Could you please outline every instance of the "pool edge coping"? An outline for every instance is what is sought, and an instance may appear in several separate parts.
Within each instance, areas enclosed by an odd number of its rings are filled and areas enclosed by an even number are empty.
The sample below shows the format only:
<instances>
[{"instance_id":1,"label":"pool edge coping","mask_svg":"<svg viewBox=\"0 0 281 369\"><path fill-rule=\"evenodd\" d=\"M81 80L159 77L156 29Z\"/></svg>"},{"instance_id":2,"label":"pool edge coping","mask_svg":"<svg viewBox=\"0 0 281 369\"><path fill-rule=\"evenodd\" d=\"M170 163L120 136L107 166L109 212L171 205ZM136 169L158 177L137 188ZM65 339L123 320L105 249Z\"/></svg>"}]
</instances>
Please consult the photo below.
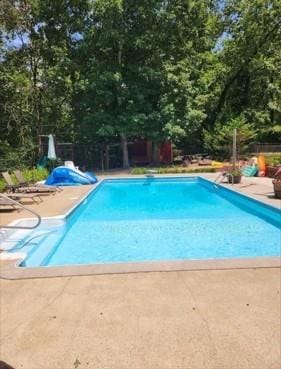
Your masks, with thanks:
<instances>
[{"instance_id":1,"label":"pool edge coping","mask_svg":"<svg viewBox=\"0 0 281 369\"><path fill-rule=\"evenodd\" d=\"M200 270L248 269L251 268L281 268L281 256L273 257L239 258L217 259L187 260L174 261L168 260L124 263L86 264L81 265L42 267L33 267L23 268L18 266L24 258L21 254L18 258L10 259L0 259L1 264L0 269L0 278L5 279L21 279L38 278L61 277L92 275L151 272L193 271ZM56 220L54 219L64 220L69 216L106 180L114 180L142 179L147 177L142 175L135 176L122 176L117 178L113 176L102 177L78 202L69 209L66 213L49 217L42 217L42 220ZM210 179L197 174L191 175L184 175L161 175L154 177L163 179L178 178L198 178L203 180L246 198L265 206L280 211L278 207L256 199L233 188L229 188L220 184L216 184ZM34 219L35 218L23 218L12 221L9 225L15 225L21 222Z\"/></svg>"},{"instance_id":2,"label":"pool edge coping","mask_svg":"<svg viewBox=\"0 0 281 369\"><path fill-rule=\"evenodd\" d=\"M82 276L93 275L116 274L159 272L193 271L246 269L269 268L281 268L281 261L280 257L257 257L255 258L239 258L223 259L191 260L169 261L152 261L146 262L124 263L92 264L66 266L38 267L23 268L15 267L14 261L5 266L0 268L0 278L12 280L17 279L29 279L40 278L63 277Z\"/></svg>"}]
</instances>

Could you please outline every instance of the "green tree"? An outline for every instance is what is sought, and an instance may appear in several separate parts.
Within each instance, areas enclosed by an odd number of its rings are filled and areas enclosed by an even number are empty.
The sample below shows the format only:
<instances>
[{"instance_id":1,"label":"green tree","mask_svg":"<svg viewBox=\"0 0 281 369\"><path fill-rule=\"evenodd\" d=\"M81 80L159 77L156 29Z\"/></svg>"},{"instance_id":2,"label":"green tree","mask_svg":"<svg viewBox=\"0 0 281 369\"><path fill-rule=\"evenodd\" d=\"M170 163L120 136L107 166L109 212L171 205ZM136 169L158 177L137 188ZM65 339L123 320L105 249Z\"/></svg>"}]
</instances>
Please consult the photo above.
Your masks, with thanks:
<instances>
[{"instance_id":1,"label":"green tree","mask_svg":"<svg viewBox=\"0 0 281 369\"><path fill-rule=\"evenodd\" d=\"M218 12L215 2L207 1L202 1L198 2L173 0L168 2L164 16L165 42L166 47L164 64L166 75L166 81L165 92L161 99L161 103L163 114L165 118L165 130L170 138L177 141L183 137L191 135L201 127L202 123L206 117L206 102L205 89L206 82L203 77L212 67L212 51L215 45L220 28L220 21L218 18Z\"/></svg>"},{"instance_id":2,"label":"green tree","mask_svg":"<svg viewBox=\"0 0 281 369\"><path fill-rule=\"evenodd\" d=\"M80 56L84 61L80 76L75 92L75 112L77 123L76 127L84 139L91 141L100 139L104 141L120 139L123 153L123 167L129 167L127 145L128 139L140 136L151 137L152 127L160 120L158 107L161 85L161 70L157 69L155 58L157 45L153 39L157 28L157 1L146 1L137 6L133 0L121 1L96 1L93 5L93 14L89 21L89 27L80 50Z\"/></svg>"},{"instance_id":3,"label":"green tree","mask_svg":"<svg viewBox=\"0 0 281 369\"><path fill-rule=\"evenodd\" d=\"M237 132L237 155L238 159L243 154L247 153L249 143L251 143L255 138L257 134L255 129L253 125L247 122L243 116L241 116L232 119L224 124L220 123L216 123L215 128L211 131L204 130L204 139L205 147L209 152L218 157L228 159L230 158L232 154L234 128Z\"/></svg>"},{"instance_id":4,"label":"green tree","mask_svg":"<svg viewBox=\"0 0 281 369\"><path fill-rule=\"evenodd\" d=\"M230 117L237 116L243 113L246 119L259 129L259 140L270 136L270 132L278 133L281 120L280 110L281 86L281 66L280 62L281 38L281 4L279 0L268 1L260 0L249 1L245 0L227 0L225 4L222 15L224 22L222 46L214 50L215 61L207 73L207 76L213 75L213 79L207 90L208 100L206 105L207 115L204 126L210 128L217 122L227 122ZM280 140L276 136L271 139Z\"/></svg>"},{"instance_id":5,"label":"green tree","mask_svg":"<svg viewBox=\"0 0 281 369\"><path fill-rule=\"evenodd\" d=\"M0 91L1 99L0 105L1 141L9 143L14 150L22 146L34 148L38 146L38 137L43 133L51 133L56 134L58 138L62 135L65 139L74 136L71 127L71 101L72 83L71 79L72 65L72 49L75 49L76 40L72 36L80 30L86 13L84 1L61 1L56 4L49 0L38 0L14 1L2 0L0 14L1 21L0 28L3 41L1 49L0 72L1 87ZM30 165L34 159L34 155L30 155Z\"/></svg>"},{"instance_id":6,"label":"green tree","mask_svg":"<svg viewBox=\"0 0 281 369\"><path fill-rule=\"evenodd\" d=\"M204 138L208 142L208 134L213 135L219 128L228 127L232 118L243 117L257 133L257 140L281 141L281 76L281 0L199 0L145 0L138 2L131 0L1 0L0 17L0 138L4 153L25 147L34 152L38 146L38 136L42 133L53 133L59 139L96 145L121 142L124 168L129 166L127 143L139 136L153 141L154 158L156 163L159 143L168 139L182 146L191 141L201 144ZM27 155L32 163L34 155Z\"/></svg>"},{"instance_id":7,"label":"green tree","mask_svg":"<svg viewBox=\"0 0 281 369\"><path fill-rule=\"evenodd\" d=\"M82 68L76 91L75 113L77 122L77 129L84 138L90 141L100 138L105 141L120 138L123 150L123 167L128 167L127 140L139 136L151 139L154 144L154 153L156 153L159 142L168 139L177 140L199 128L200 124L205 117L202 90L201 72L210 62L210 53L215 44L217 29L217 20L216 9L211 6L209 1L201 1L199 5L192 1L185 2L174 0L164 2L157 0L138 3L132 0L120 1L96 1L93 5L93 9L85 39L80 51Z\"/></svg>"}]
</instances>

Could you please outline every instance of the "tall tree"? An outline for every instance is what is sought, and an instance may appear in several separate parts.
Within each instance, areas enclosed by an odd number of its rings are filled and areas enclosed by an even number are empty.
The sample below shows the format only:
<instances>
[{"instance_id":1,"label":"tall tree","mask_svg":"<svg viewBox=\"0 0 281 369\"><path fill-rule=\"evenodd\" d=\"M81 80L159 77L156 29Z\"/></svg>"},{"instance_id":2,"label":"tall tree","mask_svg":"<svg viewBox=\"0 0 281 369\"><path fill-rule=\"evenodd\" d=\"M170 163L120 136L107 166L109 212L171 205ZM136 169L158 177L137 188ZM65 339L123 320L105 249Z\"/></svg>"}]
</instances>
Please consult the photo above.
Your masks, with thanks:
<instances>
[{"instance_id":1,"label":"tall tree","mask_svg":"<svg viewBox=\"0 0 281 369\"><path fill-rule=\"evenodd\" d=\"M2 0L1 13L1 28L4 41L2 47L2 57L0 65L0 77L3 82L1 92L4 96L0 103L1 117L1 126L3 133L2 140L7 140L15 147L28 144L37 145L39 136L43 133L52 133L58 136L71 137L71 92L71 79L72 51L77 41L73 36L83 29L83 24L86 13L86 7L83 1L61 1L55 4L49 0L28 0L14 1ZM16 135L18 139L11 139Z\"/></svg>"},{"instance_id":2,"label":"tall tree","mask_svg":"<svg viewBox=\"0 0 281 369\"><path fill-rule=\"evenodd\" d=\"M119 136L123 151L123 167L128 167L127 139L147 134L148 122L156 118L155 109L159 99L159 73L153 57L156 52L153 48L153 37L156 31L157 1L146 1L137 6L133 0L121 1L115 1L97 1L93 3L93 10L84 44L81 45L80 54L85 62L81 70L81 78L76 93L76 114L79 121L79 129L84 137L99 137L105 140L109 137L111 140Z\"/></svg>"},{"instance_id":3,"label":"tall tree","mask_svg":"<svg viewBox=\"0 0 281 369\"><path fill-rule=\"evenodd\" d=\"M210 113L206 119L207 126L212 127L216 121L226 121L243 113L245 118L259 128L261 140L263 134L279 127L281 118L280 114L281 78L280 52L281 48L281 4L279 0L268 1L260 0L254 0L250 2L246 0L230 0L225 2L222 16L225 26L223 36L222 46L215 51L217 61L210 69L215 72L213 82L210 86L209 92L211 98L207 107Z\"/></svg>"},{"instance_id":4,"label":"tall tree","mask_svg":"<svg viewBox=\"0 0 281 369\"><path fill-rule=\"evenodd\" d=\"M168 138L174 140L193 131L205 117L203 104L197 96L201 86L200 73L208 63L209 54L215 43L217 28L217 19L216 10L210 1L201 1L199 5L192 1L183 2L178 0L162 1L157 0L138 3L132 0L116 1L97 1L93 3L93 11L85 41L81 47L84 63L77 93L77 117L80 121L80 129L87 138L92 134L105 139L115 134L120 137L123 150L123 167L128 167L127 140L138 136L142 136L153 140L156 153L158 143Z\"/></svg>"}]
</instances>

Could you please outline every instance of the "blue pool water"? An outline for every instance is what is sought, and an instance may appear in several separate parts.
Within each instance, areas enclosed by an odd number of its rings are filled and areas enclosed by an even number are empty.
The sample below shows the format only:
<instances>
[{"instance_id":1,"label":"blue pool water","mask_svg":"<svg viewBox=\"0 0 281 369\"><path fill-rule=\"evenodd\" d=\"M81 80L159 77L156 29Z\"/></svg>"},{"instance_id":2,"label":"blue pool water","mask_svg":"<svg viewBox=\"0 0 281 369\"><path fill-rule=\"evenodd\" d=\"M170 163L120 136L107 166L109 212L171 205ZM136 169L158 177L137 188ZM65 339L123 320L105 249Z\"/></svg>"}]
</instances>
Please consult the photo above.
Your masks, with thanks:
<instances>
[{"instance_id":1,"label":"blue pool water","mask_svg":"<svg viewBox=\"0 0 281 369\"><path fill-rule=\"evenodd\" d=\"M201 178L107 180L102 183L67 220L64 226L49 228L42 227L33 234L34 238L20 250L29 253L22 266L45 266L102 263L190 259L205 259L271 256L280 255L280 211L220 187L216 188L213 184Z\"/></svg>"}]
</instances>

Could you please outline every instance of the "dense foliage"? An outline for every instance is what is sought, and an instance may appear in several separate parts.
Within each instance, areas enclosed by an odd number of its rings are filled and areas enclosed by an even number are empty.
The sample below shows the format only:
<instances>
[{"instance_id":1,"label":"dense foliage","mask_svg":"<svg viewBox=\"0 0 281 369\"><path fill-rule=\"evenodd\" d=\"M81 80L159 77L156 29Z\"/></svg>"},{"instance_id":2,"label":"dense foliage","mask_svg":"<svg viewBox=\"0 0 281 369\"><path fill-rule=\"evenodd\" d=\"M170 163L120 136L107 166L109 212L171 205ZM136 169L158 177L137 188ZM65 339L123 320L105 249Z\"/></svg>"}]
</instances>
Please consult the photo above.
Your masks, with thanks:
<instances>
[{"instance_id":1,"label":"dense foliage","mask_svg":"<svg viewBox=\"0 0 281 369\"><path fill-rule=\"evenodd\" d=\"M154 168L155 172L159 174L170 174L191 173L205 173L216 172L219 167L214 167L210 166L199 168L187 168L180 166L169 166L167 167L158 167ZM149 170L151 170L151 168L149 169L145 167L136 167L131 170L131 174L138 175L149 174Z\"/></svg>"},{"instance_id":2,"label":"dense foliage","mask_svg":"<svg viewBox=\"0 0 281 369\"><path fill-rule=\"evenodd\" d=\"M228 156L228 150L225 144L231 128L238 124L243 143L256 139L261 142L281 142L281 0L141 0L0 0L0 154L4 162L17 158L24 164L35 163L38 153L38 135L53 133L59 140L89 144L121 142L124 167L128 166L127 142L136 137L151 139L156 150L160 141L169 139L182 146L194 139L213 153Z\"/></svg>"},{"instance_id":3,"label":"dense foliage","mask_svg":"<svg viewBox=\"0 0 281 369\"><path fill-rule=\"evenodd\" d=\"M236 130L236 141L237 157L240 158L243 154L247 153L248 145L251 142L253 142L257 135L253 124L247 123L244 118L237 117L230 120L230 121L223 123L216 123L212 131L211 132L206 130L204 132L204 144L208 151L221 158L226 159L231 157L233 148L233 134L235 128Z\"/></svg>"}]
</instances>

